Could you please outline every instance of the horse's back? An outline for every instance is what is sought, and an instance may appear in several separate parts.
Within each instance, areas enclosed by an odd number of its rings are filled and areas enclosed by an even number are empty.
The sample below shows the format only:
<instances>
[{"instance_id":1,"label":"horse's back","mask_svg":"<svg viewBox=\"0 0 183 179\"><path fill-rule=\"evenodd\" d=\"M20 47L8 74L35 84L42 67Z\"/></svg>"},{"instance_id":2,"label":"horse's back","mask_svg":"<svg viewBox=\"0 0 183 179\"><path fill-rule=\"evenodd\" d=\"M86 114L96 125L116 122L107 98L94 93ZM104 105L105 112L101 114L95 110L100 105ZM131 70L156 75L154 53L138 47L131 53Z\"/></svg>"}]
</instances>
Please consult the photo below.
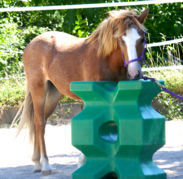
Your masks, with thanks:
<instances>
[{"instance_id":1,"label":"horse's back","mask_svg":"<svg viewBox=\"0 0 183 179\"><path fill-rule=\"evenodd\" d=\"M56 48L60 50L63 48L68 48L73 44L77 43L77 41L80 41L80 38L78 38L72 35L63 32L53 31L49 31L51 32L46 32L40 35L39 35L32 40L27 46L24 51L24 54L29 53L29 51L33 51L30 53L40 50L48 52L50 49Z\"/></svg>"},{"instance_id":2,"label":"horse's back","mask_svg":"<svg viewBox=\"0 0 183 179\"><path fill-rule=\"evenodd\" d=\"M57 54L61 54L70 51L80 43L83 39L78 38L69 34L62 32L53 31L49 32L46 32L34 38L27 46L24 51L23 57L24 67L27 72L30 70L35 69L39 66L39 67L43 66L47 67L54 59L54 58ZM37 72L39 72L38 69Z\"/></svg>"}]
</instances>

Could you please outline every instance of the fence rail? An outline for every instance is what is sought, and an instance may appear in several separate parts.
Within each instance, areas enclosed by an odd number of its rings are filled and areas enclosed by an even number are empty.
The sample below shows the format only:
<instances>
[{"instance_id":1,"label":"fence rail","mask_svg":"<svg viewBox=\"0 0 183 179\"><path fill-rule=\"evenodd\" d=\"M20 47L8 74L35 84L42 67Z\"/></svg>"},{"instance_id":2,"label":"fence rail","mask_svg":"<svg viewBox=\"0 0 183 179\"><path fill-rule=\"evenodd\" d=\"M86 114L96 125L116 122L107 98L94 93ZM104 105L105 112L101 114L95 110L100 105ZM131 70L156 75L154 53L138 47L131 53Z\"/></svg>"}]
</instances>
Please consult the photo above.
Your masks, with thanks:
<instances>
[{"instance_id":1,"label":"fence rail","mask_svg":"<svg viewBox=\"0 0 183 179\"><path fill-rule=\"evenodd\" d=\"M183 42L183 38L179 38L181 39L176 39L167 41L159 42L147 44L147 48L156 47L163 46L171 44L175 44Z\"/></svg>"},{"instance_id":2,"label":"fence rail","mask_svg":"<svg viewBox=\"0 0 183 179\"><path fill-rule=\"evenodd\" d=\"M146 68L142 68L142 71L145 72L157 71L166 70L183 70L183 65L178 65L180 66L173 65L175 66L168 66L156 67Z\"/></svg>"},{"instance_id":3,"label":"fence rail","mask_svg":"<svg viewBox=\"0 0 183 179\"><path fill-rule=\"evenodd\" d=\"M88 4L84 4L68 5L64 5L50 6L46 6L28 7L16 7L0 8L0 12L14 12L31 11L38 11L55 10L62 10L75 9L79 9L96 8L113 7L131 6L144 5L158 4L171 3L176 3L183 2L183 0L160 0L162 1L156 0L148 0L150 1L145 1L127 2L120 2L106 3Z\"/></svg>"}]
</instances>

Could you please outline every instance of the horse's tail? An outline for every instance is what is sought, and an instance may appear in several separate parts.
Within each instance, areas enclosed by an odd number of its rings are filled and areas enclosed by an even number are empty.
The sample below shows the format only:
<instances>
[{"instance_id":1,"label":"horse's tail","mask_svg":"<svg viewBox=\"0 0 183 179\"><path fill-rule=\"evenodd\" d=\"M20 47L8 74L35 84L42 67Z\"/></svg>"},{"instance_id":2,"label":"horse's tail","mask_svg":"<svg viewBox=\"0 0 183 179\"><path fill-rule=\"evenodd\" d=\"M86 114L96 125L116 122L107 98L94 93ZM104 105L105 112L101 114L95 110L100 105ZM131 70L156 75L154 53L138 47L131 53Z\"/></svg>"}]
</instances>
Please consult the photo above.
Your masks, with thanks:
<instances>
[{"instance_id":1,"label":"horse's tail","mask_svg":"<svg viewBox=\"0 0 183 179\"><path fill-rule=\"evenodd\" d=\"M17 114L14 119L14 121L18 119L19 117L20 119L18 127L17 134L18 135L24 126L25 125L29 128L30 138L31 141L33 141L34 135L34 124L33 120L34 115L33 104L31 94L28 88L27 87L25 98L23 103L21 107L17 113Z\"/></svg>"}]
</instances>

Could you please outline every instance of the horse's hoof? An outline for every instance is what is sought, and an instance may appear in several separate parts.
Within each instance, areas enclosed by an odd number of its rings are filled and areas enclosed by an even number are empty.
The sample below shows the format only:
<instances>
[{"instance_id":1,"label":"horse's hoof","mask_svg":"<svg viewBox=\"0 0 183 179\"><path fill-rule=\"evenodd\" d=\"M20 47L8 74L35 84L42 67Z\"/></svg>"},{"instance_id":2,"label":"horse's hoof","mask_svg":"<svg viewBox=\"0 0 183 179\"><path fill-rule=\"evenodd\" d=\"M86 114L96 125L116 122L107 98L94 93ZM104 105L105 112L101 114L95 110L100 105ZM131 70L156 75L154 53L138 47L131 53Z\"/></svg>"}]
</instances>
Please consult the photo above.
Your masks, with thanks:
<instances>
[{"instance_id":1,"label":"horse's hoof","mask_svg":"<svg viewBox=\"0 0 183 179\"><path fill-rule=\"evenodd\" d=\"M41 169L35 169L37 170L34 169L33 171L34 173L41 172Z\"/></svg>"},{"instance_id":2,"label":"horse's hoof","mask_svg":"<svg viewBox=\"0 0 183 179\"><path fill-rule=\"evenodd\" d=\"M34 173L39 172L41 172L42 167L41 166L40 162L36 162L38 163L35 163L34 168L33 172L34 170Z\"/></svg>"},{"instance_id":3,"label":"horse's hoof","mask_svg":"<svg viewBox=\"0 0 183 179\"><path fill-rule=\"evenodd\" d=\"M45 175L50 175L51 174L51 170L42 170L42 174Z\"/></svg>"}]
</instances>

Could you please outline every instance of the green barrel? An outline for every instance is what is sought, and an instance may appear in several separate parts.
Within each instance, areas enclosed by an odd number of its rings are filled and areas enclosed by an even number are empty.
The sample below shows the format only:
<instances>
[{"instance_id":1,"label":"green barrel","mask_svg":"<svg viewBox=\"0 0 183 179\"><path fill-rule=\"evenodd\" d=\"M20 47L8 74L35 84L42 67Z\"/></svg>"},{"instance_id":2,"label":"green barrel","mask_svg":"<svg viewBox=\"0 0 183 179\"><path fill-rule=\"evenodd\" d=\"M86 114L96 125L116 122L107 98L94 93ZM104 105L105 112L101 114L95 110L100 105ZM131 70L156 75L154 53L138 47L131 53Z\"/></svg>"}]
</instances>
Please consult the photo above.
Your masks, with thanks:
<instances>
[{"instance_id":1,"label":"green barrel","mask_svg":"<svg viewBox=\"0 0 183 179\"><path fill-rule=\"evenodd\" d=\"M80 97L84 102L84 107L83 111L73 118L71 122L72 130L72 144L84 154L86 158L85 163L77 170L72 175L73 179L93 179L110 178L128 179L154 178L158 179L162 178L166 178L166 173L155 165L152 160L153 154L165 144L165 118L153 109L151 104L153 99L161 90L156 84L150 81L121 81L118 83L106 81L101 82L71 82L71 91Z\"/></svg>"}]
</instances>

